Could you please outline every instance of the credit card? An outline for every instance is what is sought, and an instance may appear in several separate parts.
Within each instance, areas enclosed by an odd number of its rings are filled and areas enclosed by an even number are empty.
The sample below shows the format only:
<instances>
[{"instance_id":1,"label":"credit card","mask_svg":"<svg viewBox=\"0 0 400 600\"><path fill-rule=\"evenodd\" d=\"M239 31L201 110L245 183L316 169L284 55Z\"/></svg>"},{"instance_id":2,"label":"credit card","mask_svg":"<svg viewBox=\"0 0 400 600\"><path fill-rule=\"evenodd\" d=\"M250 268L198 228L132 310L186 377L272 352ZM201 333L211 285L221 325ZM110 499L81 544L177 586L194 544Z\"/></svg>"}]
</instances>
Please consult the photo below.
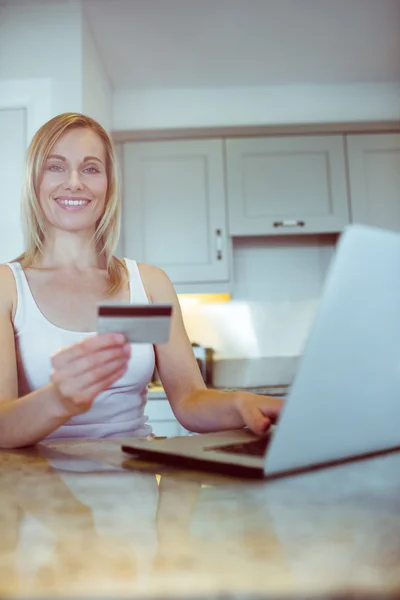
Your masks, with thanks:
<instances>
[{"instance_id":1,"label":"credit card","mask_svg":"<svg viewBox=\"0 0 400 600\"><path fill-rule=\"evenodd\" d=\"M168 342L170 330L172 311L172 305L166 304L147 304L143 305L139 304L115 303L102 303L98 305L97 326L97 333L123 333L128 341L133 344L147 343L150 344L162 344Z\"/></svg>"}]
</instances>

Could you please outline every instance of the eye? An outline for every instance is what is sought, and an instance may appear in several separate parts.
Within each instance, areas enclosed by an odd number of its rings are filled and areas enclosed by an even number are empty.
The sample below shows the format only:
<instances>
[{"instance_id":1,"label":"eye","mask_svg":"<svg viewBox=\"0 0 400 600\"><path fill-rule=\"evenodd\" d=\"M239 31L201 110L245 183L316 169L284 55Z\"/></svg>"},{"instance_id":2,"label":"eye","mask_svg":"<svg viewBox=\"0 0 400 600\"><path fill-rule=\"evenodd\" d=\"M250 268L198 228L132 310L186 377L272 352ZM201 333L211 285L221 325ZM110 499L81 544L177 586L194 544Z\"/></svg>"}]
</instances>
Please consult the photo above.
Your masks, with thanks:
<instances>
[{"instance_id":1,"label":"eye","mask_svg":"<svg viewBox=\"0 0 400 600\"><path fill-rule=\"evenodd\" d=\"M89 173L98 173L100 172L98 168L94 166L87 166L89 167L85 167L84 172Z\"/></svg>"},{"instance_id":2,"label":"eye","mask_svg":"<svg viewBox=\"0 0 400 600\"><path fill-rule=\"evenodd\" d=\"M55 164L51 164L48 166L48 170L54 172L59 172L63 171L63 169L61 165Z\"/></svg>"}]
</instances>

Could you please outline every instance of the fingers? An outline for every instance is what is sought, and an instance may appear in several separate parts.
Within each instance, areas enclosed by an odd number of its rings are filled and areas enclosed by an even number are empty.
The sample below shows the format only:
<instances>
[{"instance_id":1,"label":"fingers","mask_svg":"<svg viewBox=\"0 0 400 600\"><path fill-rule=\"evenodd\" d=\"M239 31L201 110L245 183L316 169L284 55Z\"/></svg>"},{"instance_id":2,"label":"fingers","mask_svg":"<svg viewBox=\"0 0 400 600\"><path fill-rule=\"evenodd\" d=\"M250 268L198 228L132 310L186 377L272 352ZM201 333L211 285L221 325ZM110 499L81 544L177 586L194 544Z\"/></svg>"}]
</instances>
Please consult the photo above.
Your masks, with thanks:
<instances>
[{"instance_id":1,"label":"fingers","mask_svg":"<svg viewBox=\"0 0 400 600\"><path fill-rule=\"evenodd\" d=\"M98 335L90 336L78 343L61 350L52 357L52 362L53 368L57 369L64 368L66 365L84 357L109 348L115 348L122 347L126 341L124 336L120 334L107 333Z\"/></svg>"},{"instance_id":2,"label":"fingers","mask_svg":"<svg viewBox=\"0 0 400 600\"><path fill-rule=\"evenodd\" d=\"M259 435L265 433L273 423L277 421L281 409L283 405L282 399L246 393L241 395L239 404L239 408L244 424L250 428L255 433Z\"/></svg>"},{"instance_id":3,"label":"fingers","mask_svg":"<svg viewBox=\"0 0 400 600\"><path fill-rule=\"evenodd\" d=\"M52 359L53 371L51 377L51 381L63 405L70 411L72 415L89 409L95 397L124 375L127 369L131 351L130 344L125 343L125 337L120 334L103 334L88 337L84 340L57 353Z\"/></svg>"},{"instance_id":4,"label":"fingers","mask_svg":"<svg viewBox=\"0 0 400 600\"><path fill-rule=\"evenodd\" d=\"M99 369L102 370L111 362L120 361L122 365L127 362L130 356L131 349L129 344L125 344L124 346L118 346L85 354L71 362L67 362L55 369L56 372L71 375L69 376L78 377L83 374L88 372L95 373L99 373Z\"/></svg>"},{"instance_id":5,"label":"fingers","mask_svg":"<svg viewBox=\"0 0 400 600\"><path fill-rule=\"evenodd\" d=\"M259 396L259 408L265 416L269 417L274 422L276 421L283 406L283 400L279 398L268 396Z\"/></svg>"},{"instance_id":6,"label":"fingers","mask_svg":"<svg viewBox=\"0 0 400 600\"><path fill-rule=\"evenodd\" d=\"M91 386L112 376L112 374L123 369L127 364L127 357L116 357L106 362L98 362L96 356L96 362L90 368L81 368L81 363L77 362L77 368L74 364L63 370L54 370L51 376L52 383L58 385L64 396L68 392L84 387ZM90 362L85 360L84 367Z\"/></svg>"},{"instance_id":7,"label":"fingers","mask_svg":"<svg viewBox=\"0 0 400 600\"><path fill-rule=\"evenodd\" d=\"M246 425L255 433L258 435L265 433L270 427L272 423L271 419L263 414L258 408L254 408L254 409L248 412Z\"/></svg>"},{"instance_id":8,"label":"fingers","mask_svg":"<svg viewBox=\"0 0 400 600\"><path fill-rule=\"evenodd\" d=\"M55 386L62 404L65 406L70 416L84 412L88 410L96 397L102 392L108 388L125 374L128 366L122 368L114 371L91 385L83 386L78 382L74 385L65 381L60 384Z\"/></svg>"},{"instance_id":9,"label":"fingers","mask_svg":"<svg viewBox=\"0 0 400 600\"><path fill-rule=\"evenodd\" d=\"M95 397L110 387L114 383L124 375L126 371L126 366L110 373L99 380L98 380L93 383L83 387L79 386L77 390L73 390L69 393L63 394L66 397L74 397L74 404L78 407L82 407L86 408L91 405Z\"/></svg>"}]
</instances>

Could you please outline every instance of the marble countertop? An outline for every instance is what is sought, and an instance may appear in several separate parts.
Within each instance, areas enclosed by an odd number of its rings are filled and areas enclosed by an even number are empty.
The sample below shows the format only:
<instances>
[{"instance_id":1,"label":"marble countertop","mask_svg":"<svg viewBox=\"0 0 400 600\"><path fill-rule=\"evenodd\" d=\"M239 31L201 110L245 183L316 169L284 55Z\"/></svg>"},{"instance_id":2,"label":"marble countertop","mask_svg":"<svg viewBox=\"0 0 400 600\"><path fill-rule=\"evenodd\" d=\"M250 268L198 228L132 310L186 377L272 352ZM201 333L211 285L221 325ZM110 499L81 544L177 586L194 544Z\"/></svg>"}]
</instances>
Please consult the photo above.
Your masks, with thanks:
<instances>
[{"instance_id":1,"label":"marble countertop","mask_svg":"<svg viewBox=\"0 0 400 600\"><path fill-rule=\"evenodd\" d=\"M400 452L296 476L257 482L171 469L132 461L119 450L123 439L41 444L29 450L0 450L0 598L94 598L342 598L400 597Z\"/></svg>"}]
</instances>

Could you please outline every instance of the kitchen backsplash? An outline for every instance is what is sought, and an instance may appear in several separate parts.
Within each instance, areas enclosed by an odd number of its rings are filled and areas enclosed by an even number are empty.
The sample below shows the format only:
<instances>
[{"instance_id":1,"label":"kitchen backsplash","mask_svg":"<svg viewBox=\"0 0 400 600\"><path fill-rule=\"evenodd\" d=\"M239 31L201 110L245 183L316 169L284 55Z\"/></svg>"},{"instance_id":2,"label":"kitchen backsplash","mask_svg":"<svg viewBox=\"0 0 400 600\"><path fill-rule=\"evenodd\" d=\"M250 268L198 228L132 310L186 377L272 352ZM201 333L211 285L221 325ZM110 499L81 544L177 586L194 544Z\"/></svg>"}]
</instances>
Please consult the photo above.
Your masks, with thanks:
<instances>
[{"instance_id":1,"label":"kitchen backsplash","mask_svg":"<svg viewBox=\"0 0 400 600\"><path fill-rule=\"evenodd\" d=\"M272 238L258 237L234 238L233 263L233 299L256 301L268 304L294 303L319 299L329 264L334 252L336 236L332 235L322 235L308 236L295 235L291 236L279 236Z\"/></svg>"},{"instance_id":2,"label":"kitchen backsplash","mask_svg":"<svg viewBox=\"0 0 400 600\"><path fill-rule=\"evenodd\" d=\"M270 303L258 301L248 301L233 300L226 304L192 304L182 307L185 326L191 341L214 348L216 358L227 358L244 357L253 358L277 356L297 356L301 353L316 311L318 301L315 299L301 302L284 302Z\"/></svg>"},{"instance_id":3,"label":"kitchen backsplash","mask_svg":"<svg viewBox=\"0 0 400 600\"><path fill-rule=\"evenodd\" d=\"M328 267L334 252L336 236L287 236L283 238L240 238L234 241L233 262L233 276L234 282L232 300L223 302L211 298L209 303L196 302L192 297L189 302L181 301L185 325L191 341L214 348L216 359L245 357L252 358L283 356L297 356L301 354L316 312Z\"/></svg>"}]
</instances>

